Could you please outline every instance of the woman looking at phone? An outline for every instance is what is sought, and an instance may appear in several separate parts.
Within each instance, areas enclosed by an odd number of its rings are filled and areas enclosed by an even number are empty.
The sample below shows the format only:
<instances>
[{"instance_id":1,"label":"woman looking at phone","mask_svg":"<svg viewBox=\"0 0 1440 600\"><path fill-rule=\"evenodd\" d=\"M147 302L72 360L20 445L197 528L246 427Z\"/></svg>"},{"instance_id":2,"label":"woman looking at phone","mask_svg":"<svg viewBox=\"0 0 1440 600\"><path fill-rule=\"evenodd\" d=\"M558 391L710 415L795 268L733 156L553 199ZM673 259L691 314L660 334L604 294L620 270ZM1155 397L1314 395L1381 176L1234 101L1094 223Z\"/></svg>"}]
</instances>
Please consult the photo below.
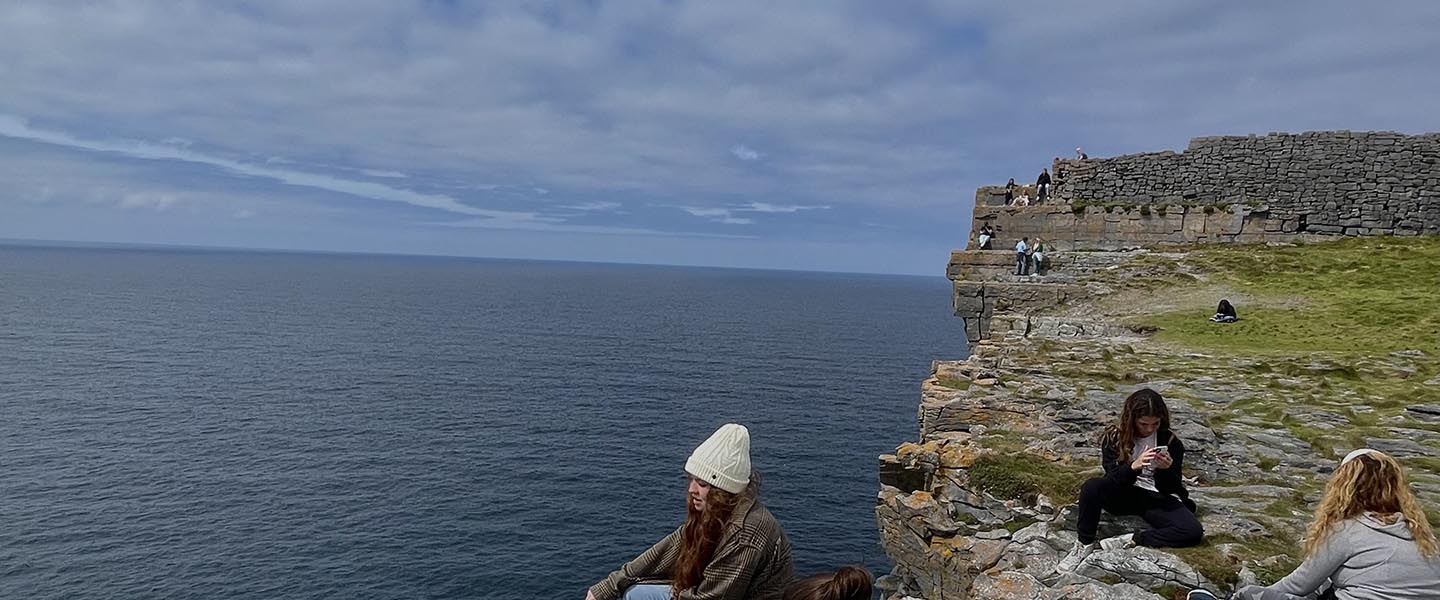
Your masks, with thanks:
<instances>
[{"instance_id":1,"label":"woman looking at phone","mask_svg":"<svg viewBox=\"0 0 1440 600\"><path fill-rule=\"evenodd\" d=\"M1072 572L1094 551L1097 544L1095 539L1102 510L1115 515L1139 515L1150 525L1150 529L1100 541L1099 546L1107 550L1139 545L1151 547L1185 547L1199 544L1204 531L1194 514L1196 509L1181 479L1184 445L1171 429L1170 414L1162 396L1153 390L1146 388L1132 393L1125 401L1116 423L1109 426L1098 436L1105 476L1090 479L1082 486L1078 509L1077 543L1056 569L1062 572Z\"/></svg>"}]
</instances>

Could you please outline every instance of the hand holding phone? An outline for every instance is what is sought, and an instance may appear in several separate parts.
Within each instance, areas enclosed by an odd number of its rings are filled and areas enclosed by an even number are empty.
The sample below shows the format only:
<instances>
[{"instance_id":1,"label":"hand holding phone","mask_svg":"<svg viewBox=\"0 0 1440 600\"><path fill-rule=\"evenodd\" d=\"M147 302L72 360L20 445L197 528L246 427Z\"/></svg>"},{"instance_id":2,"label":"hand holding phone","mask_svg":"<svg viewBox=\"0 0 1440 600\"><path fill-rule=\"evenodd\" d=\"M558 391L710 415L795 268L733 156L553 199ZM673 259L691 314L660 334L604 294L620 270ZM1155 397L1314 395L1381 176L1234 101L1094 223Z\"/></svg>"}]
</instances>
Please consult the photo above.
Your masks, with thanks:
<instances>
[{"instance_id":1,"label":"hand holding phone","mask_svg":"<svg viewBox=\"0 0 1440 600\"><path fill-rule=\"evenodd\" d=\"M1158 468L1164 469L1168 468L1173 464L1173 460L1170 455L1167 447L1161 446L1156 449L1156 454L1155 463Z\"/></svg>"}]
</instances>

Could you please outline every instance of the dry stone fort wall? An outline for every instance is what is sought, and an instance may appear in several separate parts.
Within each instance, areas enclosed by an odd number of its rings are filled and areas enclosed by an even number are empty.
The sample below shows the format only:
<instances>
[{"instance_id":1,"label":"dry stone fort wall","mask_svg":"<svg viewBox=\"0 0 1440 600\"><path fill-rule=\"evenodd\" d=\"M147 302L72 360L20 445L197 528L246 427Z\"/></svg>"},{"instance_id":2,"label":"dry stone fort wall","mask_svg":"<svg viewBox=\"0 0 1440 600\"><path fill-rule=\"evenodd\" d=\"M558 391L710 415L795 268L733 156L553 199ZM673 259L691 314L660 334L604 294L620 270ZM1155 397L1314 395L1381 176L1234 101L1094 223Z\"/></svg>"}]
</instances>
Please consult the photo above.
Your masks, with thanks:
<instances>
[{"instance_id":1,"label":"dry stone fort wall","mask_svg":"<svg viewBox=\"0 0 1440 600\"><path fill-rule=\"evenodd\" d=\"M1408 135L1390 132L1331 131L1257 136L1195 137L1185 151L1136 154L1110 158L1054 161L1055 186L1047 205L1005 208L1003 186L980 187L976 195L975 230L987 222L996 227L1000 240L1039 236L1055 242L1056 249L1109 249L1170 243L1275 241L1311 235L1407 235L1440 234L1440 134Z\"/></svg>"}]
</instances>

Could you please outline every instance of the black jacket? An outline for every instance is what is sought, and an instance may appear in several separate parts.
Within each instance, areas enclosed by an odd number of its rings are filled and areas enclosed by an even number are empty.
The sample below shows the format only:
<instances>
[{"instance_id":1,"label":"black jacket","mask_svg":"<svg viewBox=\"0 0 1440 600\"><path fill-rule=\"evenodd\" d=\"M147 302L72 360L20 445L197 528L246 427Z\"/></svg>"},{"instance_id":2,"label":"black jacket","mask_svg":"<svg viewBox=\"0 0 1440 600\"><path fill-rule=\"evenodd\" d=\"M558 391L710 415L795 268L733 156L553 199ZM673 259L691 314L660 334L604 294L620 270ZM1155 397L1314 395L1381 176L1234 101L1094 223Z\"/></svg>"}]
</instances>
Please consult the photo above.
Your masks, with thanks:
<instances>
[{"instance_id":1,"label":"black jacket","mask_svg":"<svg viewBox=\"0 0 1440 600\"><path fill-rule=\"evenodd\" d=\"M1051 184L1051 176L1047 173L1043 172L1037 179L1037 186L1042 185Z\"/></svg>"},{"instance_id":2,"label":"black jacket","mask_svg":"<svg viewBox=\"0 0 1440 600\"><path fill-rule=\"evenodd\" d=\"M1157 433L1157 440L1168 440L1166 446L1172 459L1172 465L1168 468L1155 470L1154 477L1156 488L1162 494L1175 495L1192 513L1196 511L1196 505L1190 499L1181 477L1181 473L1185 450L1182 441L1169 430L1162 430ZM1125 486L1133 486L1139 474L1132 467L1128 456L1121 457L1114 441L1110 439L1104 439L1101 444L1102 462L1106 478L1115 483Z\"/></svg>"}]
</instances>

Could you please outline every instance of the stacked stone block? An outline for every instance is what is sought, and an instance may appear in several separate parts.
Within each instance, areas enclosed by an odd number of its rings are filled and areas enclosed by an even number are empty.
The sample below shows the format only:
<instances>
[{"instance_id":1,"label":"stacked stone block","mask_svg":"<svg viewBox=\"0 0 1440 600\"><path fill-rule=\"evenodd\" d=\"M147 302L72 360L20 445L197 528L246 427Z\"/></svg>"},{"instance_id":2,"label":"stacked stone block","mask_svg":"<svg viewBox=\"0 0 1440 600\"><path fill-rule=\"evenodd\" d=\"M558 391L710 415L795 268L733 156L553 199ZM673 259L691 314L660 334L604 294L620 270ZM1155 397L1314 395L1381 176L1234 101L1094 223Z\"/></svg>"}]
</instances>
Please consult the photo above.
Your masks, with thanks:
<instances>
[{"instance_id":1,"label":"stacked stone block","mask_svg":"<svg viewBox=\"0 0 1440 600\"><path fill-rule=\"evenodd\" d=\"M1101 159L1055 161L1054 171L1061 174L1053 195L1058 203L1069 204L1073 202L1136 205L1263 205L1269 207L1271 219L1291 224L1292 233L1351 235L1405 235L1440 234L1440 134L1408 135L1390 132L1329 131L1297 134L1273 133L1263 136L1223 136L1194 138L1185 151L1138 154Z\"/></svg>"}]
</instances>

